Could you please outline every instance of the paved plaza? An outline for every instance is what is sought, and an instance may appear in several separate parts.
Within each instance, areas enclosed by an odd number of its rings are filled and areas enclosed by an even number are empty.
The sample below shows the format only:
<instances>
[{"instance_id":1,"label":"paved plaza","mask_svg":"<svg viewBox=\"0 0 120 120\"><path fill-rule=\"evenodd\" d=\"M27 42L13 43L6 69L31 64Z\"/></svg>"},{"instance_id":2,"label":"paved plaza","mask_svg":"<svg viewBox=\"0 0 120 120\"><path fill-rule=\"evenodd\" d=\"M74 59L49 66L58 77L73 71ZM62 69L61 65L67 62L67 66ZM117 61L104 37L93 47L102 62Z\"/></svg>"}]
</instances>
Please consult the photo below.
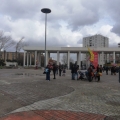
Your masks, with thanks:
<instances>
[{"instance_id":1,"label":"paved plaza","mask_svg":"<svg viewBox=\"0 0 120 120\"><path fill-rule=\"evenodd\" d=\"M38 70L32 69L24 69L20 68L22 69L0 69L0 120L120 120L120 84L118 78L118 74L116 75L110 75L110 71L108 76L104 72L99 83L94 80L91 82L89 82L85 80L71 80L71 75L70 70L66 70L66 76L61 76L60 78L57 74L56 79L53 79L53 75L51 71L51 81L49 81L45 80L45 74L43 74L43 70L39 69Z\"/></svg>"}]
</instances>

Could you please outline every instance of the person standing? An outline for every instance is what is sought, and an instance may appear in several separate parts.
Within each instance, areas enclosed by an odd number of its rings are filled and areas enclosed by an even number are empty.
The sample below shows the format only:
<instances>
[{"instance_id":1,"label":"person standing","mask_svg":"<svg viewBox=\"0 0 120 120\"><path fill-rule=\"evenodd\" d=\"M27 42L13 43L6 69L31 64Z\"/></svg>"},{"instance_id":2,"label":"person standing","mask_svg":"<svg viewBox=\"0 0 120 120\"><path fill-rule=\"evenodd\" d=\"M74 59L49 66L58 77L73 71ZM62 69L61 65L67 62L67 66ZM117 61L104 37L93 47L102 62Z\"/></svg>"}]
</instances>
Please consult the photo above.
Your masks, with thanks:
<instances>
[{"instance_id":1,"label":"person standing","mask_svg":"<svg viewBox=\"0 0 120 120\"><path fill-rule=\"evenodd\" d=\"M100 79L100 66L98 64L96 72L97 70L96 75L96 76L98 80L99 83Z\"/></svg>"},{"instance_id":2,"label":"person standing","mask_svg":"<svg viewBox=\"0 0 120 120\"><path fill-rule=\"evenodd\" d=\"M66 71L64 67L63 69L63 73L62 76L65 76Z\"/></svg>"},{"instance_id":3,"label":"person standing","mask_svg":"<svg viewBox=\"0 0 120 120\"><path fill-rule=\"evenodd\" d=\"M59 67L59 76L61 76L62 68L60 64Z\"/></svg>"},{"instance_id":4,"label":"person standing","mask_svg":"<svg viewBox=\"0 0 120 120\"><path fill-rule=\"evenodd\" d=\"M57 69L55 64L53 64L53 72L54 78L52 79L56 79L56 71Z\"/></svg>"},{"instance_id":5,"label":"person standing","mask_svg":"<svg viewBox=\"0 0 120 120\"><path fill-rule=\"evenodd\" d=\"M75 70L74 71L75 77L78 81L78 74L79 66L77 65L75 65Z\"/></svg>"},{"instance_id":6,"label":"person standing","mask_svg":"<svg viewBox=\"0 0 120 120\"><path fill-rule=\"evenodd\" d=\"M56 65L56 74L58 74L58 69L59 69L58 65Z\"/></svg>"},{"instance_id":7,"label":"person standing","mask_svg":"<svg viewBox=\"0 0 120 120\"><path fill-rule=\"evenodd\" d=\"M71 70L72 80L75 80L75 66L73 64Z\"/></svg>"},{"instance_id":8,"label":"person standing","mask_svg":"<svg viewBox=\"0 0 120 120\"><path fill-rule=\"evenodd\" d=\"M105 67L106 73L107 76L108 74L108 66Z\"/></svg>"},{"instance_id":9,"label":"person standing","mask_svg":"<svg viewBox=\"0 0 120 120\"><path fill-rule=\"evenodd\" d=\"M91 82L92 80L92 76L93 70L91 64L88 69L88 81Z\"/></svg>"},{"instance_id":10,"label":"person standing","mask_svg":"<svg viewBox=\"0 0 120 120\"><path fill-rule=\"evenodd\" d=\"M111 69L111 75L113 75L114 71L114 66L112 66Z\"/></svg>"},{"instance_id":11,"label":"person standing","mask_svg":"<svg viewBox=\"0 0 120 120\"><path fill-rule=\"evenodd\" d=\"M100 70L100 73L102 73L103 69L102 65L99 66Z\"/></svg>"},{"instance_id":12,"label":"person standing","mask_svg":"<svg viewBox=\"0 0 120 120\"><path fill-rule=\"evenodd\" d=\"M46 80L49 80L50 82L50 71L51 73L50 66L48 64L45 69L46 75Z\"/></svg>"}]
</instances>

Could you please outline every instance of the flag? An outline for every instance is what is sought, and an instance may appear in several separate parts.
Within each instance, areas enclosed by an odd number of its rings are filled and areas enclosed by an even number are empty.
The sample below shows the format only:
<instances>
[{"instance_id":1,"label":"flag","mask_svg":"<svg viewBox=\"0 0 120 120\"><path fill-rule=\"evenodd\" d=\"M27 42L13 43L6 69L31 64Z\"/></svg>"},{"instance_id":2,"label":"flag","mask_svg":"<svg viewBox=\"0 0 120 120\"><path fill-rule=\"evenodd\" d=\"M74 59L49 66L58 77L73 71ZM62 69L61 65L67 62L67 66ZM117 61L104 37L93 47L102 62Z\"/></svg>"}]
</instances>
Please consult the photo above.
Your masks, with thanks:
<instances>
[{"instance_id":1,"label":"flag","mask_svg":"<svg viewBox=\"0 0 120 120\"><path fill-rule=\"evenodd\" d=\"M98 52L93 51L94 57L94 61L92 62L95 68L97 68L98 64Z\"/></svg>"},{"instance_id":2,"label":"flag","mask_svg":"<svg viewBox=\"0 0 120 120\"><path fill-rule=\"evenodd\" d=\"M94 61L94 54L92 50L88 47L88 50L90 54L90 61Z\"/></svg>"}]
</instances>

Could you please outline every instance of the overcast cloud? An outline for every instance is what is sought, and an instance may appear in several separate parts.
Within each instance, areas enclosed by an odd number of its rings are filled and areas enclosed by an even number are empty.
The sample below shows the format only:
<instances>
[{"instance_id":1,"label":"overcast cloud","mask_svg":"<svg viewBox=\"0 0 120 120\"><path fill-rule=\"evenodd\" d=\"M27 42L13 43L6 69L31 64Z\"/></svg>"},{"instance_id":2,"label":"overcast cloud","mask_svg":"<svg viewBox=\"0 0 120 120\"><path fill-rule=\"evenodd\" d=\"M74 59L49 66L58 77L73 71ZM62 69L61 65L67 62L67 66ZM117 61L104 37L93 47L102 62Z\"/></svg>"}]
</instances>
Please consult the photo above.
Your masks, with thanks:
<instances>
[{"instance_id":1,"label":"overcast cloud","mask_svg":"<svg viewBox=\"0 0 120 120\"><path fill-rule=\"evenodd\" d=\"M47 46L78 46L82 46L82 38L91 35L100 34L105 36L109 38L109 45L117 47L118 42L120 42L120 9L119 4L120 6L120 0L66 0L14 0L0 0L1 1L0 12L0 30L3 30L8 36L8 34L12 36L14 40L19 41L22 36L26 38L23 40L29 43L29 45L40 45L40 46L44 45L45 33L45 15L41 11L42 8L50 8L52 12L51 13L47 15Z\"/></svg>"}]
</instances>

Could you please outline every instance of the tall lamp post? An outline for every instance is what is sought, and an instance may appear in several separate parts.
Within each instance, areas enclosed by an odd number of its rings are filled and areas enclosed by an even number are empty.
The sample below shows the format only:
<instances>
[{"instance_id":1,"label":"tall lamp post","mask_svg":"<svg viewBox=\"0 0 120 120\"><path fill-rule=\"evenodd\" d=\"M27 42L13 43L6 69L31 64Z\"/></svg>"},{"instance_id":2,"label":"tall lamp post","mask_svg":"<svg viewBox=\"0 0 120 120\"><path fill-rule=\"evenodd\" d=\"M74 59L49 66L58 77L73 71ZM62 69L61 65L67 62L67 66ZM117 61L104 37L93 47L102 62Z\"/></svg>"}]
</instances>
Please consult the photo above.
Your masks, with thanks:
<instances>
[{"instance_id":1,"label":"tall lamp post","mask_svg":"<svg viewBox=\"0 0 120 120\"><path fill-rule=\"evenodd\" d=\"M46 34L47 22L47 14L52 12L51 11L49 8L43 8L42 10L41 8L41 12L45 13L45 58L44 67L46 67Z\"/></svg>"}]
</instances>

